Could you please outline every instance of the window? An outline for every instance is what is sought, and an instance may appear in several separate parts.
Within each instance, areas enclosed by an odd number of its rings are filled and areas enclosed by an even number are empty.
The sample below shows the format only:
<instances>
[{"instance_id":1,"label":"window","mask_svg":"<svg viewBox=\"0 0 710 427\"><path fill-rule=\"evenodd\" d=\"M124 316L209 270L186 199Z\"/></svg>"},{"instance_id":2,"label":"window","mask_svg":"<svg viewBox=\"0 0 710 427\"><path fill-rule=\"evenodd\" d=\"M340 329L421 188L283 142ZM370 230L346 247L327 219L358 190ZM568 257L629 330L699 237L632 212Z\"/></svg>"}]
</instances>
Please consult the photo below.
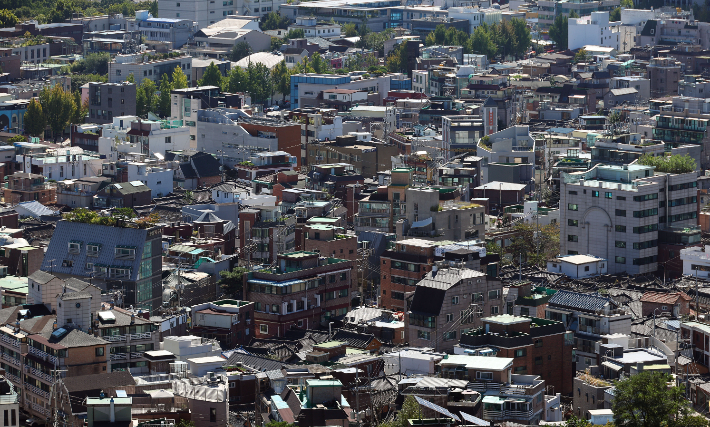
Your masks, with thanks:
<instances>
[{"instance_id":1,"label":"window","mask_svg":"<svg viewBox=\"0 0 710 427\"><path fill-rule=\"evenodd\" d=\"M625 233L626 231L626 226L620 225L616 225L615 227L615 231Z\"/></svg>"},{"instance_id":2,"label":"window","mask_svg":"<svg viewBox=\"0 0 710 427\"><path fill-rule=\"evenodd\" d=\"M520 315L523 316L529 316L529 308L527 307L521 307L520 310Z\"/></svg>"},{"instance_id":3,"label":"window","mask_svg":"<svg viewBox=\"0 0 710 427\"><path fill-rule=\"evenodd\" d=\"M574 211L578 211L578 204L568 204L568 210Z\"/></svg>"},{"instance_id":4,"label":"window","mask_svg":"<svg viewBox=\"0 0 710 427\"><path fill-rule=\"evenodd\" d=\"M488 298L489 300L498 299L500 298L500 290L490 290L492 291L488 291Z\"/></svg>"},{"instance_id":5,"label":"window","mask_svg":"<svg viewBox=\"0 0 710 427\"><path fill-rule=\"evenodd\" d=\"M95 353L96 357L99 357L104 356L105 347L98 347L95 349Z\"/></svg>"},{"instance_id":6,"label":"window","mask_svg":"<svg viewBox=\"0 0 710 427\"><path fill-rule=\"evenodd\" d=\"M571 242L578 242L578 236L576 235L568 235L568 241Z\"/></svg>"},{"instance_id":7,"label":"window","mask_svg":"<svg viewBox=\"0 0 710 427\"><path fill-rule=\"evenodd\" d=\"M452 305L457 305L459 302L459 296L453 296L452 299Z\"/></svg>"},{"instance_id":8,"label":"window","mask_svg":"<svg viewBox=\"0 0 710 427\"><path fill-rule=\"evenodd\" d=\"M497 306L491 306L491 315L497 315L499 312L499 307Z\"/></svg>"},{"instance_id":9,"label":"window","mask_svg":"<svg viewBox=\"0 0 710 427\"><path fill-rule=\"evenodd\" d=\"M418 330L417 333L417 338L420 339L426 340L430 340L430 332L428 331Z\"/></svg>"},{"instance_id":10,"label":"window","mask_svg":"<svg viewBox=\"0 0 710 427\"><path fill-rule=\"evenodd\" d=\"M650 208L652 209L647 209L639 211L634 211L632 215L636 218L644 218L646 217L658 215L658 208Z\"/></svg>"},{"instance_id":11,"label":"window","mask_svg":"<svg viewBox=\"0 0 710 427\"><path fill-rule=\"evenodd\" d=\"M76 254L80 253L81 247L81 243L73 241L72 241L68 243L68 252L71 253Z\"/></svg>"},{"instance_id":12,"label":"window","mask_svg":"<svg viewBox=\"0 0 710 427\"><path fill-rule=\"evenodd\" d=\"M654 239L655 240L649 240L649 241L633 243L633 248L639 250L641 250L656 247L658 246L658 240Z\"/></svg>"},{"instance_id":13,"label":"window","mask_svg":"<svg viewBox=\"0 0 710 427\"><path fill-rule=\"evenodd\" d=\"M542 339L538 339L534 341L534 346L537 348L539 348L543 346L543 341Z\"/></svg>"},{"instance_id":14,"label":"window","mask_svg":"<svg viewBox=\"0 0 710 427\"><path fill-rule=\"evenodd\" d=\"M514 374L526 375L527 373L527 367L525 366L521 366L519 367L515 367L514 370Z\"/></svg>"},{"instance_id":15,"label":"window","mask_svg":"<svg viewBox=\"0 0 710 427\"><path fill-rule=\"evenodd\" d=\"M615 247L618 248L626 248L626 242L624 241L616 241L615 243Z\"/></svg>"},{"instance_id":16,"label":"window","mask_svg":"<svg viewBox=\"0 0 710 427\"><path fill-rule=\"evenodd\" d=\"M616 256L615 259L615 263L620 264L626 264L626 258L624 257Z\"/></svg>"},{"instance_id":17,"label":"window","mask_svg":"<svg viewBox=\"0 0 710 427\"><path fill-rule=\"evenodd\" d=\"M605 192L605 198L608 199L612 199L612 193L610 192Z\"/></svg>"},{"instance_id":18,"label":"window","mask_svg":"<svg viewBox=\"0 0 710 427\"><path fill-rule=\"evenodd\" d=\"M446 320L447 324L448 322L452 322L454 317L455 316L451 313L447 314L446 315Z\"/></svg>"},{"instance_id":19,"label":"window","mask_svg":"<svg viewBox=\"0 0 710 427\"><path fill-rule=\"evenodd\" d=\"M482 293L473 293L471 297L472 298L472 302L484 302L484 294Z\"/></svg>"},{"instance_id":20,"label":"window","mask_svg":"<svg viewBox=\"0 0 710 427\"><path fill-rule=\"evenodd\" d=\"M476 377L477 379L486 380L492 380L493 378L493 373L491 372L482 372L478 371L480 372L476 372Z\"/></svg>"},{"instance_id":21,"label":"window","mask_svg":"<svg viewBox=\"0 0 710 427\"><path fill-rule=\"evenodd\" d=\"M615 216L626 217L626 210L615 209Z\"/></svg>"},{"instance_id":22,"label":"window","mask_svg":"<svg viewBox=\"0 0 710 427\"><path fill-rule=\"evenodd\" d=\"M260 333L264 334L268 334L268 325L266 324L260 324Z\"/></svg>"},{"instance_id":23,"label":"window","mask_svg":"<svg viewBox=\"0 0 710 427\"><path fill-rule=\"evenodd\" d=\"M543 358L542 356L538 356L536 357L535 358L535 365L542 365L543 363Z\"/></svg>"},{"instance_id":24,"label":"window","mask_svg":"<svg viewBox=\"0 0 710 427\"><path fill-rule=\"evenodd\" d=\"M457 335L456 331L451 331L444 333L443 337L444 341L448 341L455 340Z\"/></svg>"},{"instance_id":25,"label":"window","mask_svg":"<svg viewBox=\"0 0 710 427\"><path fill-rule=\"evenodd\" d=\"M573 191L572 190L568 191L568 194L572 195L576 195L578 194L577 191Z\"/></svg>"},{"instance_id":26,"label":"window","mask_svg":"<svg viewBox=\"0 0 710 427\"><path fill-rule=\"evenodd\" d=\"M514 357L522 357L526 356L526 349L519 349L514 351Z\"/></svg>"},{"instance_id":27,"label":"window","mask_svg":"<svg viewBox=\"0 0 710 427\"><path fill-rule=\"evenodd\" d=\"M216 417L217 419L216 412L216 408L210 408L210 421L211 423L215 423L217 422Z\"/></svg>"},{"instance_id":28,"label":"window","mask_svg":"<svg viewBox=\"0 0 710 427\"><path fill-rule=\"evenodd\" d=\"M592 191L592 197L596 197L598 198L600 193L598 192L600 191Z\"/></svg>"},{"instance_id":29,"label":"window","mask_svg":"<svg viewBox=\"0 0 710 427\"><path fill-rule=\"evenodd\" d=\"M577 227L578 225L578 220L568 219L568 226L572 226Z\"/></svg>"}]
</instances>

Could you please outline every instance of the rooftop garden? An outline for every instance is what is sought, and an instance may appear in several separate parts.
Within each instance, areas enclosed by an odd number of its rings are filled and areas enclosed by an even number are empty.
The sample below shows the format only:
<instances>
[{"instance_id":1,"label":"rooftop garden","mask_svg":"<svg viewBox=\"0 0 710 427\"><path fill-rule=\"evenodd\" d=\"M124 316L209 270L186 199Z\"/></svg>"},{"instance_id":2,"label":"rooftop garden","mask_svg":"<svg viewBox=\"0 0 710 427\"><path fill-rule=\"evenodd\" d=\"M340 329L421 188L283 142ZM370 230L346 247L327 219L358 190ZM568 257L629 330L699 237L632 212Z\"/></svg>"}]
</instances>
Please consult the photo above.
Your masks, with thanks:
<instances>
[{"instance_id":1,"label":"rooftop garden","mask_svg":"<svg viewBox=\"0 0 710 427\"><path fill-rule=\"evenodd\" d=\"M79 208L63 215L63 219L67 221L89 224L128 228L133 228L146 229L155 226L159 221L159 216L154 213L144 217L138 218L132 209L128 208L116 208L107 216L103 216L96 212L83 208Z\"/></svg>"},{"instance_id":2,"label":"rooftop garden","mask_svg":"<svg viewBox=\"0 0 710 427\"><path fill-rule=\"evenodd\" d=\"M696 161L688 154L684 155L658 156L653 156L645 154L638 159L638 164L648 166L655 166L655 172L679 174L693 172L696 170Z\"/></svg>"}]
</instances>

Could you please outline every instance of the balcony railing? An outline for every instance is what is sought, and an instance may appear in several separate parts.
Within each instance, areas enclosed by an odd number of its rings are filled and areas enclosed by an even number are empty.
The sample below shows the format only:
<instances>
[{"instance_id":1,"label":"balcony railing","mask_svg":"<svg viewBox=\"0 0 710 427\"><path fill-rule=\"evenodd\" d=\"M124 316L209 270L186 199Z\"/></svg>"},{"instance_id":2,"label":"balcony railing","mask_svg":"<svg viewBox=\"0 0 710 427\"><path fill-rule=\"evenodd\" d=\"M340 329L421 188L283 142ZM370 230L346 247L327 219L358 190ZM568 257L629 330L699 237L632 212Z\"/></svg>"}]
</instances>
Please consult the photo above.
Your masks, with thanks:
<instances>
[{"instance_id":1,"label":"balcony railing","mask_svg":"<svg viewBox=\"0 0 710 427\"><path fill-rule=\"evenodd\" d=\"M3 353L2 355L2 359L18 367L22 366L20 360L13 357L8 354Z\"/></svg>"},{"instance_id":2,"label":"balcony railing","mask_svg":"<svg viewBox=\"0 0 710 427\"><path fill-rule=\"evenodd\" d=\"M105 336L101 337L106 341L113 342L126 342L129 338L132 342L134 340L151 339L153 333L149 332L144 333L130 334L119 335Z\"/></svg>"},{"instance_id":3,"label":"balcony railing","mask_svg":"<svg viewBox=\"0 0 710 427\"><path fill-rule=\"evenodd\" d=\"M501 388L501 383L495 382L483 382L477 381L479 382L473 382L469 384L469 388L477 391L496 390L500 390Z\"/></svg>"},{"instance_id":4,"label":"balcony railing","mask_svg":"<svg viewBox=\"0 0 710 427\"><path fill-rule=\"evenodd\" d=\"M514 418L519 419L527 419L531 418L533 413L532 409L525 411L502 410L498 411L483 409L483 418L489 420Z\"/></svg>"},{"instance_id":5,"label":"balcony railing","mask_svg":"<svg viewBox=\"0 0 710 427\"><path fill-rule=\"evenodd\" d=\"M0 335L0 340L1 340L5 343L10 345L11 346L19 349L20 347L20 342L17 340L9 337L5 335Z\"/></svg>"},{"instance_id":6,"label":"balcony railing","mask_svg":"<svg viewBox=\"0 0 710 427\"><path fill-rule=\"evenodd\" d=\"M34 347L30 346L29 347L29 353L41 358L52 363L57 364L59 361L57 357L55 356L50 355L47 353Z\"/></svg>"},{"instance_id":7,"label":"balcony railing","mask_svg":"<svg viewBox=\"0 0 710 427\"><path fill-rule=\"evenodd\" d=\"M49 399L50 396L49 392L47 392L37 387L30 384L25 384L25 385L29 391L35 394L46 398Z\"/></svg>"},{"instance_id":8,"label":"balcony railing","mask_svg":"<svg viewBox=\"0 0 710 427\"><path fill-rule=\"evenodd\" d=\"M4 375L14 383L19 384L21 384L20 378L8 372Z\"/></svg>"},{"instance_id":9,"label":"balcony railing","mask_svg":"<svg viewBox=\"0 0 710 427\"><path fill-rule=\"evenodd\" d=\"M46 409L41 405L36 403L32 403L31 406L32 409L37 412L47 416L49 415L49 411Z\"/></svg>"},{"instance_id":10,"label":"balcony railing","mask_svg":"<svg viewBox=\"0 0 710 427\"><path fill-rule=\"evenodd\" d=\"M51 375L44 372L38 369L34 368L30 368L30 372L35 376L41 379L46 382L53 383L54 379Z\"/></svg>"}]
</instances>

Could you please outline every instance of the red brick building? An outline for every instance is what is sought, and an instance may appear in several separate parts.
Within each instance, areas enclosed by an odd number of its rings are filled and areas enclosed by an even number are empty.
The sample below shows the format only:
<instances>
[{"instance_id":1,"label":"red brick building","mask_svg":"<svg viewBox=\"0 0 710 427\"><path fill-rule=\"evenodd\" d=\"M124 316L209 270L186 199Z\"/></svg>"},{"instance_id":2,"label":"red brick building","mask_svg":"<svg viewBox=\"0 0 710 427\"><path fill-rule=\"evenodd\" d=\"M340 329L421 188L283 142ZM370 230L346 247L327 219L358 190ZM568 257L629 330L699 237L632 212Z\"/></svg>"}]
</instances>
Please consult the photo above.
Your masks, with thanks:
<instances>
[{"instance_id":1,"label":"red brick building","mask_svg":"<svg viewBox=\"0 0 710 427\"><path fill-rule=\"evenodd\" d=\"M434 263L434 257L435 243L419 239L409 239L396 242L396 249L384 251L381 257L380 270L380 280L381 298L380 307L398 311L404 311L405 307L404 297L406 292L414 292L417 283L431 270Z\"/></svg>"},{"instance_id":2,"label":"red brick building","mask_svg":"<svg viewBox=\"0 0 710 427\"><path fill-rule=\"evenodd\" d=\"M254 304L252 301L222 300L192 306L192 327L191 334L205 338L216 339L224 349L229 349L246 344L252 339L253 335Z\"/></svg>"},{"instance_id":3,"label":"red brick building","mask_svg":"<svg viewBox=\"0 0 710 427\"><path fill-rule=\"evenodd\" d=\"M257 136L259 133L273 135L277 140L277 147L279 151L284 151L295 157L297 162L296 166L300 169L301 163L301 124L292 122L248 120L240 121L240 125L252 136Z\"/></svg>"},{"instance_id":4,"label":"red brick building","mask_svg":"<svg viewBox=\"0 0 710 427\"><path fill-rule=\"evenodd\" d=\"M563 322L533 317L514 316L508 314L483 318L483 327L461 334L460 347L468 349L473 349L492 346L498 349L495 357L513 358L513 374L538 375L545 380L546 384L554 387L554 391L547 393L552 395L558 392L568 396L573 390L572 384L574 375L573 350L574 346L573 333L567 332Z\"/></svg>"},{"instance_id":5,"label":"red brick building","mask_svg":"<svg viewBox=\"0 0 710 427\"><path fill-rule=\"evenodd\" d=\"M37 201L45 205L56 201L56 186L51 183L45 182L45 177L42 175L17 172L7 177L7 188L4 189L4 199L5 203L12 204L29 201Z\"/></svg>"},{"instance_id":6,"label":"red brick building","mask_svg":"<svg viewBox=\"0 0 710 427\"><path fill-rule=\"evenodd\" d=\"M321 325L327 325L330 320L347 313L350 306L350 289L353 278L353 262L345 259L320 257L318 253L301 251L282 254L278 256L276 267L255 271L246 276L244 289L245 299L255 303L255 315L254 335L258 338L283 336L286 331L294 327L306 329L314 329Z\"/></svg>"}]
</instances>

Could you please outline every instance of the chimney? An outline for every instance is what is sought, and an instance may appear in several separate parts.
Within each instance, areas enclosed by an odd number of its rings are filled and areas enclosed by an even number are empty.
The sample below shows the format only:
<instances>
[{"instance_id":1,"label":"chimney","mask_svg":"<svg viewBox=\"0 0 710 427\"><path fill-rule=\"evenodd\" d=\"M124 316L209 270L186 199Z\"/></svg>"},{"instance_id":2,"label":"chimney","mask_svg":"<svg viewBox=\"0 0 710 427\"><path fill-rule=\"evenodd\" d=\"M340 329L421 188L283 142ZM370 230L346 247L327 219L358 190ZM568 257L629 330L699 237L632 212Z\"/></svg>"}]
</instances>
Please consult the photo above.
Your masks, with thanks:
<instances>
[{"instance_id":1,"label":"chimney","mask_svg":"<svg viewBox=\"0 0 710 427\"><path fill-rule=\"evenodd\" d=\"M115 423L115 405L113 397L110 400L110 421L111 423Z\"/></svg>"}]
</instances>

